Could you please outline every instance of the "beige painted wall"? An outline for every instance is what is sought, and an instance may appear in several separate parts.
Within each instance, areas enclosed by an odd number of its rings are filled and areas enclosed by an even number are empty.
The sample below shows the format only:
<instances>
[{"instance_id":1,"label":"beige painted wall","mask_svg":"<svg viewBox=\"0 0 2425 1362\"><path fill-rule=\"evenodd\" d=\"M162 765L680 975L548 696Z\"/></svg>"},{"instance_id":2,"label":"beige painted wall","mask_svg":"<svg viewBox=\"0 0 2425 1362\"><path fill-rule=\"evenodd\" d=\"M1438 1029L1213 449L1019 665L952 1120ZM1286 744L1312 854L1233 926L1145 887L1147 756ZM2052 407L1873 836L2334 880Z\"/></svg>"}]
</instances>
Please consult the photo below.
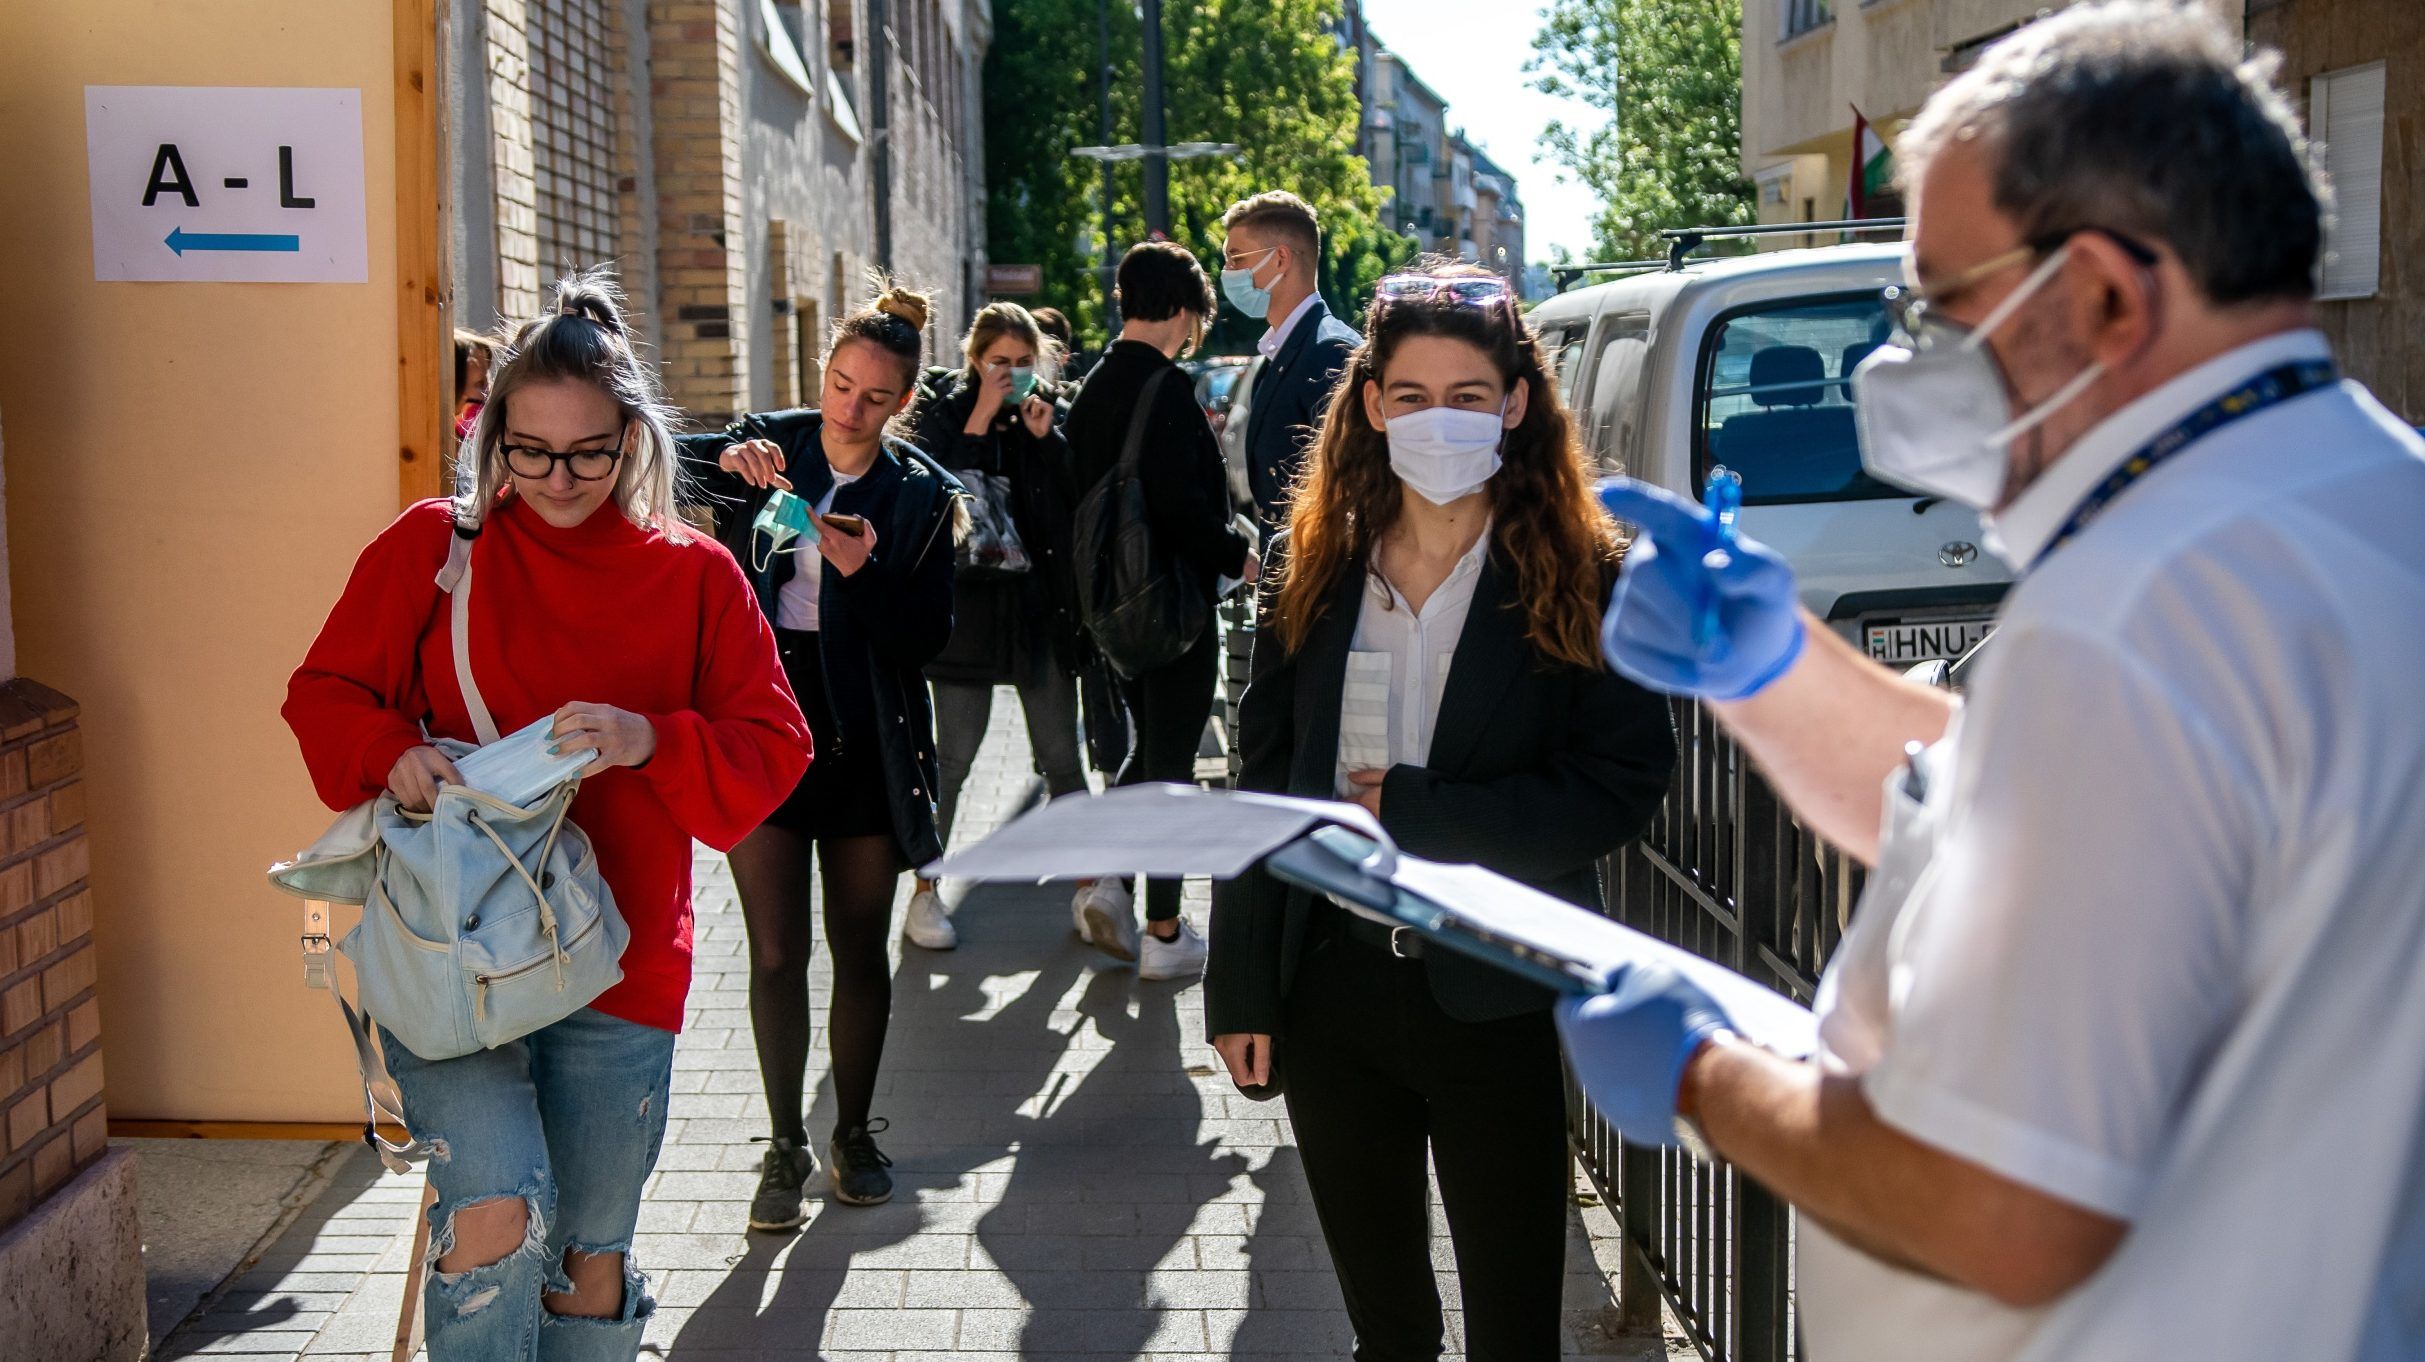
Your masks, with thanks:
<instances>
[{"instance_id":1,"label":"beige painted wall","mask_svg":"<svg viewBox=\"0 0 2425 1362\"><path fill-rule=\"evenodd\" d=\"M1822 220L1842 212L1855 104L1873 124L1900 124L1947 78L1942 65L1946 50L2015 24L2049 7L2060 7L2060 0L1834 0L1831 23L1780 41L1782 0L1744 0L1742 148L1746 173L1755 175L1794 155L1825 155L1830 159L1823 177L1797 167L1795 210L1802 195L1815 196ZM2238 32L2246 0L2200 0ZM1763 221L1795 217L1763 203Z\"/></svg>"},{"instance_id":2,"label":"beige painted wall","mask_svg":"<svg viewBox=\"0 0 2425 1362\"><path fill-rule=\"evenodd\" d=\"M13 210L0 215L0 410L6 410L7 545L21 670L82 702L111 1113L128 1118L331 1120L349 1115L350 1059L328 999L301 986L295 902L266 888L261 871L326 825L277 710L285 683L362 544L393 516L398 485L391 9L369 0L246 0L245 4L163 5L144 0L77 0L73 3L0 3L0 150ZM82 88L88 84L337 86L361 89L367 187L370 281L356 285L97 283L93 280Z\"/></svg>"}]
</instances>

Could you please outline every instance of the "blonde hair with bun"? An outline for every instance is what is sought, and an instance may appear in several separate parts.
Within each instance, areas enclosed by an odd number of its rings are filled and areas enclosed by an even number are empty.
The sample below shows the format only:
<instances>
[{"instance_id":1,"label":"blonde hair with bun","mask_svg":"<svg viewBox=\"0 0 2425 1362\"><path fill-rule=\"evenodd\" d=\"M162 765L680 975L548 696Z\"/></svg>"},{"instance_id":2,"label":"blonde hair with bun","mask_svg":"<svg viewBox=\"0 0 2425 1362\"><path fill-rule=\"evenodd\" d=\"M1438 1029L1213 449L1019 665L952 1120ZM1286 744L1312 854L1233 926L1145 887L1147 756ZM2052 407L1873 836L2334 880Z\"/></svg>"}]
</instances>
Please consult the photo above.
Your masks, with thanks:
<instances>
[{"instance_id":1,"label":"blonde hair with bun","mask_svg":"<svg viewBox=\"0 0 2425 1362\"><path fill-rule=\"evenodd\" d=\"M829 338L827 360L846 342L866 342L892 355L902 366L904 391L915 382L924 358L924 329L932 311L931 295L905 287L882 273L871 273L870 282L877 294L865 307L838 320Z\"/></svg>"}]
</instances>

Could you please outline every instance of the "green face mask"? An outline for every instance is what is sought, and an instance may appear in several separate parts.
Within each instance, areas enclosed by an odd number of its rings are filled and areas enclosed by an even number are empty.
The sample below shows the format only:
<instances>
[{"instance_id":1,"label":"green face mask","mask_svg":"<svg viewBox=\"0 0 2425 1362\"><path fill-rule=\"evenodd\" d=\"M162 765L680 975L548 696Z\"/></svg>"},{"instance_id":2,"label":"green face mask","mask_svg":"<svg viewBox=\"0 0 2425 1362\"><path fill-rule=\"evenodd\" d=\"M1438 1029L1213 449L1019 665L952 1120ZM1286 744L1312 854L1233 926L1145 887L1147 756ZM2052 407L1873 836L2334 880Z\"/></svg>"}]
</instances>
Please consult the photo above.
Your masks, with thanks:
<instances>
[{"instance_id":1,"label":"green face mask","mask_svg":"<svg viewBox=\"0 0 2425 1362\"><path fill-rule=\"evenodd\" d=\"M1035 392L1040 380L1033 365L1013 365L1010 371L1010 400L1013 405L1022 404Z\"/></svg>"},{"instance_id":2,"label":"green face mask","mask_svg":"<svg viewBox=\"0 0 2425 1362\"><path fill-rule=\"evenodd\" d=\"M753 520L753 567L762 573L776 554L780 554L797 538L812 547L818 538L816 523L806 502L787 490L776 488Z\"/></svg>"}]
</instances>

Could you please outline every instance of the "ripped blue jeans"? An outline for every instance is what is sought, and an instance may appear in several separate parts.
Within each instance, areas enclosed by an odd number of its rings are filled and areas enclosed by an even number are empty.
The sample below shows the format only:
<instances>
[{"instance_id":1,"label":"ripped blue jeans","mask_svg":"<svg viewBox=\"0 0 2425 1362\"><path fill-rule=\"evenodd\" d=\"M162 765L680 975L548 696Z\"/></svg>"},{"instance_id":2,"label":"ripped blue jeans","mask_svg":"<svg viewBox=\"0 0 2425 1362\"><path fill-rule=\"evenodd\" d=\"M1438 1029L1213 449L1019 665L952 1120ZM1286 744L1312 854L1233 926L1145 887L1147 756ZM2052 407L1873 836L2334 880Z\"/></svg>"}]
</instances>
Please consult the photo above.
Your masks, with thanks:
<instances>
[{"instance_id":1,"label":"ripped blue jeans","mask_svg":"<svg viewBox=\"0 0 2425 1362\"><path fill-rule=\"evenodd\" d=\"M432 1144L427 1173L434 1188L424 1329L430 1362L631 1362L655 1305L630 1250L643 1190L663 1143L675 1034L586 1009L497 1049L442 1061L423 1061L382 1029L381 1038L412 1134ZM522 1199L527 1216L524 1244L503 1260L457 1273L436 1272L435 1263L453 1248L453 1218L467 1206L507 1198ZM623 1307L614 1319L559 1316L544 1309L542 1294L571 1290L562 1263L567 1251L624 1255Z\"/></svg>"}]
</instances>

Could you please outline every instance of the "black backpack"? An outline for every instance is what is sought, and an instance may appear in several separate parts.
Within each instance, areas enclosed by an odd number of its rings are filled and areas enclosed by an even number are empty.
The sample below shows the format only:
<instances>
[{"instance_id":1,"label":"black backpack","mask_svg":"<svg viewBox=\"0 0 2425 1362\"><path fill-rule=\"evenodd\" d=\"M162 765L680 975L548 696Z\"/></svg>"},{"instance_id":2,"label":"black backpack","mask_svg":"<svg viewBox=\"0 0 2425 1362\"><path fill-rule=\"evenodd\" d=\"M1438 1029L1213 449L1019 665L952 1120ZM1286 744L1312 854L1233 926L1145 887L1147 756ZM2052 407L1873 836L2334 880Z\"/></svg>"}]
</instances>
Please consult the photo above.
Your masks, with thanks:
<instances>
[{"instance_id":1,"label":"black backpack","mask_svg":"<svg viewBox=\"0 0 2425 1362\"><path fill-rule=\"evenodd\" d=\"M1188 570L1155 544L1138 464L1145 430L1159 386L1174 371L1166 366L1148 379L1137 401L1118 462L1081 499L1074 515L1072 562L1081 617L1101 656L1123 677L1132 678L1174 663L1211 624L1211 607L1204 590Z\"/></svg>"}]
</instances>

